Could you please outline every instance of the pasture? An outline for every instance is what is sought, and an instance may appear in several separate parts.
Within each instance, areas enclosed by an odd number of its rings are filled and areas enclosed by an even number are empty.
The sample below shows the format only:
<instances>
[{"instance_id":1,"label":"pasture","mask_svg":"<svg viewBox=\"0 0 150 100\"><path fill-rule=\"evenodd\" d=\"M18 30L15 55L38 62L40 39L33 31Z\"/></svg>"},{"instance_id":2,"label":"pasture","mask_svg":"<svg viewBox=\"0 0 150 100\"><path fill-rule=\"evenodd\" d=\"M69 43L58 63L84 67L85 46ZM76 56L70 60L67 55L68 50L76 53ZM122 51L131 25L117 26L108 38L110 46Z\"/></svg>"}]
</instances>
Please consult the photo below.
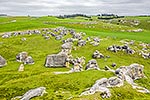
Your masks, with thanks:
<instances>
[{"instance_id":1,"label":"pasture","mask_svg":"<svg viewBox=\"0 0 150 100\"><path fill-rule=\"evenodd\" d=\"M44 66L45 60L47 55L51 54L55 54L61 51L62 40L57 40L53 37L50 36L49 40L44 39L41 34L37 35L33 34L34 35L26 35L12 36L9 38L4 38L0 37L0 55L4 57L7 61L7 65L1 68L0 69L0 100L9 100L14 97L22 95L30 89L42 86L46 87L47 93L40 97L36 97L31 100L66 100L70 98L70 100L97 100L102 99L99 93L92 95L79 97L80 94L87 88L91 87L95 82L97 80L104 77L108 78L115 75L114 73L106 71L92 70L77 72L69 74L55 75L54 72L63 71L69 71L72 67L70 64L70 68L47 68ZM90 21L84 18L75 18L61 19L54 17L46 17L48 16L40 17L19 17L0 17L0 36L7 32L11 32L33 30L37 29L41 30L44 28L51 28L64 27L68 29L73 29L77 32L83 32L87 35L82 39L86 40L87 37L99 37L101 40L99 46L92 46L89 41L84 47L78 47L76 42L73 43L77 50L72 50L72 55L74 58L83 56L86 58L86 62L83 68L84 70L88 60L92 59L92 55L95 50L99 50L102 54L111 56L109 59L96 59L100 68L100 69L104 69L106 65L113 69L119 68L119 67L124 65L127 66L133 63L136 63L144 65L144 73L147 78L143 78L135 81L140 85L150 90L150 59L144 59L138 52L140 49L141 51L143 47L138 44L145 43L150 43L150 29L149 25L150 19L149 17L127 17L123 20L139 20L141 23L137 26L132 26L128 24L118 24L95 19L94 17L92 21ZM105 100L149 100L150 94L146 94L140 93L135 90L125 81L124 86L117 88L110 88L112 96ZM134 45L129 46L136 51L137 51L135 54L131 55L121 51L116 53L107 50L108 47L114 44L119 45L124 45L124 43L119 42L122 40L129 42L129 41L134 40ZM21 63L16 61L16 55L23 51L27 51L33 58L36 64L32 65L25 65L25 71L21 72L18 72L18 68ZM141 32L128 32L128 30L136 30L140 28L144 30ZM111 67L111 64L115 62L117 64L116 68ZM71 38L71 35L67 35L62 38L64 39ZM22 41L21 38L26 38L26 41ZM150 52L150 47L148 47L148 52Z\"/></svg>"}]
</instances>

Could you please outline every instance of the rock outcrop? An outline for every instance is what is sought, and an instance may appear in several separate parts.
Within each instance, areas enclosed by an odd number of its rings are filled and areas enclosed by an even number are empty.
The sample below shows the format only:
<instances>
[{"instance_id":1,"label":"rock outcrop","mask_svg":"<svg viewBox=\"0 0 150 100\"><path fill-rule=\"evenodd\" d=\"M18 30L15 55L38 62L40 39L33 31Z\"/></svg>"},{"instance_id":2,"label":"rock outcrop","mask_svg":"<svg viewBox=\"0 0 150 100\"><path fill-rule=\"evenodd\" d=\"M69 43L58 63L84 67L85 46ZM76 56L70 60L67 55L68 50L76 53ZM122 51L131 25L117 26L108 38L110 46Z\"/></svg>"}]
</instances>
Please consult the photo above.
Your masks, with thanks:
<instances>
[{"instance_id":1,"label":"rock outcrop","mask_svg":"<svg viewBox=\"0 0 150 100\"><path fill-rule=\"evenodd\" d=\"M37 87L39 88L32 89L28 91L22 96L18 96L14 98L10 99L13 100L19 99L22 100L29 100L34 97L41 96L45 95L43 94L48 92L46 92L46 88L44 87Z\"/></svg>"},{"instance_id":2,"label":"rock outcrop","mask_svg":"<svg viewBox=\"0 0 150 100\"><path fill-rule=\"evenodd\" d=\"M120 66L122 67L115 69L117 70L113 70L111 69L107 66L108 68L106 69L116 74L117 77L112 77L108 79L107 78L103 78L99 80L97 80L93 86L89 88L90 89L82 93L81 94L80 96L86 95L90 95L95 93L97 92L101 92L102 97L105 98L109 98L111 95L111 93L109 89L107 88L112 87L118 87L123 86L125 80L126 81L134 88L132 89L136 89L138 92L145 93L150 93L150 91L147 89L143 87L139 86L135 83L134 84L134 80L141 79L139 78L144 78L145 76L143 71L144 67L144 66L139 64L133 63L135 64L132 64L128 66Z\"/></svg>"}]
</instances>

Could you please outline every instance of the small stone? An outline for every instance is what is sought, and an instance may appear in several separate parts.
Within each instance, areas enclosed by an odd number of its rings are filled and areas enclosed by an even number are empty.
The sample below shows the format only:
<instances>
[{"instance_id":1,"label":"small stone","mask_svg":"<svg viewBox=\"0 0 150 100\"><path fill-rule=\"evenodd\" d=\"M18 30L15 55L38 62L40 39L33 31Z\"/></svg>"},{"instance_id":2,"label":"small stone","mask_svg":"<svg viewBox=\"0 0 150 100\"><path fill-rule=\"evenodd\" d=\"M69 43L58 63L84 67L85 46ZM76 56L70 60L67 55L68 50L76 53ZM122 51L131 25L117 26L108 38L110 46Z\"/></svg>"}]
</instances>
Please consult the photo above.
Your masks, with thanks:
<instances>
[{"instance_id":1,"label":"small stone","mask_svg":"<svg viewBox=\"0 0 150 100\"><path fill-rule=\"evenodd\" d=\"M21 64L18 69L19 73L20 72L24 71L24 66L25 65Z\"/></svg>"},{"instance_id":2,"label":"small stone","mask_svg":"<svg viewBox=\"0 0 150 100\"><path fill-rule=\"evenodd\" d=\"M112 63L111 67L112 65L112 67L116 67L116 63Z\"/></svg>"}]
</instances>

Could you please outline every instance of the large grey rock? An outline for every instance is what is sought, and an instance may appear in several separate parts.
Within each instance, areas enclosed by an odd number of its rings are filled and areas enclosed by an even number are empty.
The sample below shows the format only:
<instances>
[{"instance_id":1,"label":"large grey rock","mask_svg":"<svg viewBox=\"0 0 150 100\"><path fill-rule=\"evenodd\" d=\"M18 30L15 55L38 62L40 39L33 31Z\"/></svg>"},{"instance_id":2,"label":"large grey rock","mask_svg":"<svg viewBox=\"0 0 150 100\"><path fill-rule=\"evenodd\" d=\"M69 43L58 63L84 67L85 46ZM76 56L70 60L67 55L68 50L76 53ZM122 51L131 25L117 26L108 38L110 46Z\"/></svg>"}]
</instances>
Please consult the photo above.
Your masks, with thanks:
<instances>
[{"instance_id":1,"label":"large grey rock","mask_svg":"<svg viewBox=\"0 0 150 100\"><path fill-rule=\"evenodd\" d=\"M12 99L13 100L19 99L22 100L29 100L34 97L41 96L45 95L43 94L48 92L46 92L46 88L44 87L37 87L39 88L32 89L28 91L22 96L18 96Z\"/></svg>"},{"instance_id":2,"label":"large grey rock","mask_svg":"<svg viewBox=\"0 0 150 100\"><path fill-rule=\"evenodd\" d=\"M139 78L144 78L145 76L143 71L144 67L145 66L135 63L133 64L132 64L128 66L123 66L117 69L116 69L115 73L119 78L128 82L133 88L134 90L135 88L138 92L145 93L150 93L150 91L147 89L143 87L139 86L135 83L134 84L134 80L141 79Z\"/></svg>"},{"instance_id":3,"label":"large grey rock","mask_svg":"<svg viewBox=\"0 0 150 100\"><path fill-rule=\"evenodd\" d=\"M128 66L121 66L121 67L116 69L115 72L117 76L124 80L126 79L124 79L125 77L123 76L128 76L133 80L139 79L144 77L145 76L143 71L144 67L145 66L135 63L133 64L132 64Z\"/></svg>"},{"instance_id":4,"label":"large grey rock","mask_svg":"<svg viewBox=\"0 0 150 100\"><path fill-rule=\"evenodd\" d=\"M72 43L71 42L67 42L67 43L62 44L61 48L61 52L59 52L59 54L63 54L68 55L71 53L72 47Z\"/></svg>"},{"instance_id":5,"label":"large grey rock","mask_svg":"<svg viewBox=\"0 0 150 100\"><path fill-rule=\"evenodd\" d=\"M101 92L102 94L100 95L104 98L107 98L111 96L110 90L107 88L112 87L118 87L123 86L124 82L125 81L126 81L131 85L134 90L135 88L138 92L145 93L150 93L150 91L147 89L143 87L139 86L135 83L134 84L134 80L139 79L145 77L144 72L143 74L143 70L144 66L139 64L133 63L135 64L132 64L128 66L122 66L119 68L115 70L113 70L108 67L107 69L112 72L113 72L118 76L116 77L110 77L109 79L105 78L103 78L99 80L97 80L93 86L84 92L80 94L82 95L79 96L85 95L89 95L93 94L97 92Z\"/></svg>"},{"instance_id":6,"label":"large grey rock","mask_svg":"<svg viewBox=\"0 0 150 100\"><path fill-rule=\"evenodd\" d=\"M7 61L0 55L0 67L2 67L6 65L7 65Z\"/></svg>"},{"instance_id":7,"label":"large grey rock","mask_svg":"<svg viewBox=\"0 0 150 100\"><path fill-rule=\"evenodd\" d=\"M65 67L66 66L65 62L66 64L67 55L63 54L51 54L53 55L48 55L45 62L45 66L48 67Z\"/></svg>"},{"instance_id":8,"label":"large grey rock","mask_svg":"<svg viewBox=\"0 0 150 100\"><path fill-rule=\"evenodd\" d=\"M101 96L104 98L109 98L111 95L111 93L109 89L107 88L110 87L118 87L123 86L123 81L120 79L116 77L112 77L108 79L107 78L103 78L96 81L94 85L90 88L88 88L90 89L82 93L81 94L80 96L86 95L90 95L96 93L97 92L101 92Z\"/></svg>"},{"instance_id":9,"label":"large grey rock","mask_svg":"<svg viewBox=\"0 0 150 100\"><path fill-rule=\"evenodd\" d=\"M32 57L30 56L29 56L24 60L24 64L34 64L34 61Z\"/></svg>"},{"instance_id":10,"label":"large grey rock","mask_svg":"<svg viewBox=\"0 0 150 100\"><path fill-rule=\"evenodd\" d=\"M32 57L27 55L29 54L26 52L20 52L22 53L17 54L16 59L18 62L23 62L25 64L34 64L34 61Z\"/></svg>"},{"instance_id":11,"label":"large grey rock","mask_svg":"<svg viewBox=\"0 0 150 100\"><path fill-rule=\"evenodd\" d=\"M16 60L19 62L24 62L27 57L28 57L28 53L26 52L22 52L16 55Z\"/></svg>"},{"instance_id":12,"label":"large grey rock","mask_svg":"<svg viewBox=\"0 0 150 100\"><path fill-rule=\"evenodd\" d=\"M89 61L88 62L86 66L85 70L95 69L96 70L100 70L100 69L96 60L94 59L93 59Z\"/></svg>"}]
</instances>

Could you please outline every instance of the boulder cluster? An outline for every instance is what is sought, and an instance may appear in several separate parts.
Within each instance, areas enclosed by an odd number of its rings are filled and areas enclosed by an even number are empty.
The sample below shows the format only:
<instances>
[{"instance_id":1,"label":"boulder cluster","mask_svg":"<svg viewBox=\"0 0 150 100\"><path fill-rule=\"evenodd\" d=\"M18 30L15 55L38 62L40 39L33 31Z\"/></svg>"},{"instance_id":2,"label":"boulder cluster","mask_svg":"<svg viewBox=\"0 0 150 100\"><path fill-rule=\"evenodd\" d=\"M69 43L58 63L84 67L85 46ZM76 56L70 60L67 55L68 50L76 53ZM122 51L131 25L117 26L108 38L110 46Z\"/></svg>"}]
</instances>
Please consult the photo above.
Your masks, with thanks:
<instances>
[{"instance_id":1,"label":"boulder cluster","mask_svg":"<svg viewBox=\"0 0 150 100\"><path fill-rule=\"evenodd\" d=\"M42 33L38 30L27 30L29 31L17 32L12 32L4 33L2 36L2 38L9 38L13 36L26 35L39 34L40 34Z\"/></svg>"},{"instance_id":2,"label":"boulder cluster","mask_svg":"<svg viewBox=\"0 0 150 100\"><path fill-rule=\"evenodd\" d=\"M119 87L124 85L124 81L126 81L134 88L132 89L136 89L138 92L145 93L150 93L150 91L147 89L143 87L139 86L135 83L134 84L134 80L135 80L145 77L144 73L143 72L144 66L139 64L135 64L137 63L133 64L132 64L128 66L122 66L119 68L118 68L115 70L110 69L110 71L112 71L116 75L115 77L105 78L100 79L96 81L94 85L84 92L83 93L82 92L80 96L86 95L90 95L95 93L97 92L101 92L101 96L104 98L109 98L111 95L111 91L110 93L109 87Z\"/></svg>"},{"instance_id":3,"label":"boulder cluster","mask_svg":"<svg viewBox=\"0 0 150 100\"><path fill-rule=\"evenodd\" d=\"M29 54L26 52L22 52L16 55L16 61L19 62L23 62L25 64L34 64L34 61L32 57L27 55Z\"/></svg>"},{"instance_id":4,"label":"boulder cluster","mask_svg":"<svg viewBox=\"0 0 150 100\"><path fill-rule=\"evenodd\" d=\"M104 55L97 50L93 53L92 58L97 59L105 58L104 57Z\"/></svg>"},{"instance_id":5,"label":"boulder cluster","mask_svg":"<svg viewBox=\"0 0 150 100\"><path fill-rule=\"evenodd\" d=\"M150 52L148 53L146 53L142 51L139 53L139 55L143 55L141 56L145 59L150 59Z\"/></svg>"},{"instance_id":6,"label":"boulder cluster","mask_svg":"<svg viewBox=\"0 0 150 100\"><path fill-rule=\"evenodd\" d=\"M136 52L127 45L121 46L115 45L111 45L113 46L109 46L107 49L107 50L117 53L115 52L122 51L123 51L127 53L128 54L134 54Z\"/></svg>"}]
</instances>

